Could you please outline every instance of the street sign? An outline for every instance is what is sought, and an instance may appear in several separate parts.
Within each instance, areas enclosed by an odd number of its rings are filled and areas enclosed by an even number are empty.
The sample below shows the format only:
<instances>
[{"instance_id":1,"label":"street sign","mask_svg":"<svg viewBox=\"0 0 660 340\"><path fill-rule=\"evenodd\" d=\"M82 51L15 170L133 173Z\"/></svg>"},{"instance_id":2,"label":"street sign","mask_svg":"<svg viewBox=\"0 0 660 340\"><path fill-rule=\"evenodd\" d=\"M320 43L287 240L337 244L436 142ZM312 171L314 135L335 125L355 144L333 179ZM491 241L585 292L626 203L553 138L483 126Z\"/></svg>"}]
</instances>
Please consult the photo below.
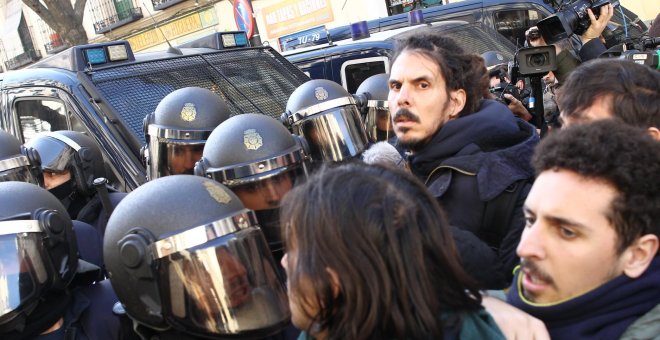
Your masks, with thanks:
<instances>
[{"instance_id":1,"label":"street sign","mask_svg":"<svg viewBox=\"0 0 660 340\"><path fill-rule=\"evenodd\" d=\"M248 39L252 38L254 31L254 18L252 9L249 0L234 0L234 16L236 24L239 30L246 31Z\"/></svg>"}]
</instances>

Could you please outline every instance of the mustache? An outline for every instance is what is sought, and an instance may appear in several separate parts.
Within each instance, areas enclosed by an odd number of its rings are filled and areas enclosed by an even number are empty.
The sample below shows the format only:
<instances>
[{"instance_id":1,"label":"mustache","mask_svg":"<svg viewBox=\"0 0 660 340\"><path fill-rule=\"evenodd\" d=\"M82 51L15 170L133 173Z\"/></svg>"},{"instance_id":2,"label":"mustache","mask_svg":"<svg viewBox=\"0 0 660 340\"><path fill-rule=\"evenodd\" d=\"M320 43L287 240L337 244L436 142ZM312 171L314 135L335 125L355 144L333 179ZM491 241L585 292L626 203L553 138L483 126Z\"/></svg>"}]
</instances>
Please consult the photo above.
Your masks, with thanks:
<instances>
[{"instance_id":1,"label":"mustache","mask_svg":"<svg viewBox=\"0 0 660 340\"><path fill-rule=\"evenodd\" d=\"M549 284L553 285L554 283L553 279L546 273L539 268L537 264L530 260L522 259L520 264L521 270L530 274L537 277L543 281Z\"/></svg>"},{"instance_id":2,"label":"mustache","mask_svg":"<svg viewBox=\"0 0 660 340\"><path fill-rule=\"evenodd\" d=\"M398 110L397 110L392 119L393 122L396 122L398 119L403 118L410 121L414 122L419 123L420 121L419 117L406 108L402 108Z\"/></svg>"}]
</instances>

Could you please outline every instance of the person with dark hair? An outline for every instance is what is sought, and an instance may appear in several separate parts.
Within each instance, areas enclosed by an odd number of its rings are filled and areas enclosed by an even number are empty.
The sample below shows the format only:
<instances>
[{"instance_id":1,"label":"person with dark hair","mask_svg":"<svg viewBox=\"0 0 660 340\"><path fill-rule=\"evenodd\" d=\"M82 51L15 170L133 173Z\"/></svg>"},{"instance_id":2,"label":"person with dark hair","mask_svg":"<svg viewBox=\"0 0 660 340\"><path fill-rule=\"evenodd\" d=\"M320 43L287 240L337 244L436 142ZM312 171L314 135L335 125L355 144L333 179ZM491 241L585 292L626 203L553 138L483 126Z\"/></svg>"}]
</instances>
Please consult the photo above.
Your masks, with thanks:
<instances>
[{"instance_id":1,"label":"person with dark hair","mask_svg":"<svg viewBox=\"0 0 660 340\"><path fill-rule=\"evenodd\" d=\"M660 335L660 260L658 254L660 228L660 144L639 129L611 120L605 120L571 127L551 135L537 147L533 162L538 176L525 203L526 227L517 250L522 262L508 294L508 302L545 322L552 339L646 339Z\"/></svg>"},{"instance_id":2,"label":"person with dark hair","mask_svg":"<svg viewBox=\"0 0 660 340\"><path fill-rule=\"evenodd\" d=\"M557 93L557 101L560 112L560 118L564 126L568 126L600 119L614 118L624 123L646 129L656 139L660 140L660 72L651 69L643 65L639 65L626 60L610 59L596 59L582 65L574 71Z\"/></svg>"},{"instance_id":3,"label":"person with dark hair","mask_svg":"<svg viewBox=\"0 0 660 340\"><path fill-rule=\"evenodd\" d=\"M480 293L470 277L461 268L448 224L438 204L421 183L404 171L381 166L352 163L333 168L322 168L305 183L296 187L285 196L282 207L282 223L287 253L281 262L288 274L289 300L293 324L317 339L379 339L388 338L411 339L451 338L472 339L504 339L492 318L480 306Z\"/></svg>"},{"instance_id":4,"label":"person with dark hair","mask_svg":"<svg viewBox=\"0 0 660 340\"><path fill-rule=\"evenodd\" d=\"M496 101L483 99L489 85L487 72L482 57L465 53L455 41L430 31L398 42L393 59L389 82L390 90L388 101L399 146L410 150L408 164L411 170L427 187L446 210L451 224L476 235L491 248L483 247L488 251L463 254L463 263L481 263L483 272L488 274L488 282L479 282L483 288L494 289L504 288L510 282L512 270L519 261L514 251L525 223L521 207L529 190L533 172L529 161L539 138L533 126L514 116L506 106ZM483 265L493 258L493 265Z\"/></svg>"}]
</instances>

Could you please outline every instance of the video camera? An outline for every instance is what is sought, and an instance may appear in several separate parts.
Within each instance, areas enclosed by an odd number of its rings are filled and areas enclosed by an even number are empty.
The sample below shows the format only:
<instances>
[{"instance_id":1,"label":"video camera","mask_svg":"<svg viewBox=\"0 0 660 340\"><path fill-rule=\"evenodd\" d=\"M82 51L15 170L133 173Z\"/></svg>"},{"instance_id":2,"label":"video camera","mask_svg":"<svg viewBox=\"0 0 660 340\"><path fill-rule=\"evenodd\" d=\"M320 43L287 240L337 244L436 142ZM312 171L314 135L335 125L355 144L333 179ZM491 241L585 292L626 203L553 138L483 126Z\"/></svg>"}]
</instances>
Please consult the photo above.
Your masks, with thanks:
<instances>
[{"instance_id":1,"label":"video camera","mask_svg":"<svg viewBox=\"0 0 660 340\"><path fill-rule=\"evenodd\" d=\"M558 12L538 22L537 26L540 32L547 44L551 44L569 37L573 34L579 35L583 34L590 25L590 19L586 9L591 9L595 16L598 18L601 8L609 4L615 6L619 6L619 1L599 0L576 0L559 6Z\"/></svg>"},{"instance_id":2,"label":"video camera","mask_svg":"<svg viewBox=\"0 0 660 340\"><path fill-rule=\"evenodd\" d=\"M638 44L630 43L626 44L626 50L620 54L620 58L634 62L638 64L645 65L657 70L660 70L660 36L655 38L645 38L640 40Z\"/></svg>"},{"instance_id":3,"label":"video camera","mask_svg":"<svg viewBox=\"0 0 660 340\"><path fill-rule=\"evenodd\" d=\"M551 71L555 70L557 66L556 57L556 51L554 46L543 46L522 48L517 51L514 59L514 63L510 70L512 83L515 83L519 77L529 77L532 88L529 108L533 109L534 125L541 130L542 137L547 130L547 126L544 117L543 96L542 77Z\"/></svg>"}]
</instances>

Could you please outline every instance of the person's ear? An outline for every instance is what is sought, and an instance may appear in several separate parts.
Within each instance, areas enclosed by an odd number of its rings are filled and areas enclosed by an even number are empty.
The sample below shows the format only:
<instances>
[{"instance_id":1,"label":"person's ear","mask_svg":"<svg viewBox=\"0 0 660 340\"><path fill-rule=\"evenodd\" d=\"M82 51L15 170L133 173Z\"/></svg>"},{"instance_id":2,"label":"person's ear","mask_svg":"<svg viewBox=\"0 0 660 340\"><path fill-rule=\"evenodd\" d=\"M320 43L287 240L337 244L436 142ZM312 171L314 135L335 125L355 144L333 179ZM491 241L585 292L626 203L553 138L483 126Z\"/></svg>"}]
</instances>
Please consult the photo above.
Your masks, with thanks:
<instances>
[{"instance_id":1,"label":"person's ear","mask_svg":"<svg viewBox=\"0 0 660 340\"><path fill-rule=\"evenodd\" d=\"M660 141L660 129L657 127L649 127L648 130L648 132L652 137L654 139L657 141Z\"/></svg>"},{"instance_id":2,"label":"person's ear","mask_svg":"<svg viewBox=\"0 0 660 340\"><path fill-rule=\"evenodd\" d=\"M326 270L330 277L333 296L333 298L337 298L341 292L342 288L341 289L341 284L338 273L333 269L329 267L326 267Z\"/></svg>"},{"instance_id":3,"label":"person's ear","mask_svg":"<svg viewBox=\"0 0 660 340\"><path fill-rule=\"evenodd\" d=\"M624 251L623 271L625 275L633 279L640 277L648 268L658 252L659 243L658 236L651 234L646 234L639 238Z\"/></svg>"},{"instance_id":4,"label":"person's ear","mask_svg":"<svg viewBox=\"0 0 660 340\"><path fill-rule=\"evenodd\" d=\"M459 113L462 111L465 106L467 97L466 91L462 89L458 89L450 92L449 95L449 99L452 105L451 106L449 115L450 119L458 118Z\"/></svg>"}]
</instances>

